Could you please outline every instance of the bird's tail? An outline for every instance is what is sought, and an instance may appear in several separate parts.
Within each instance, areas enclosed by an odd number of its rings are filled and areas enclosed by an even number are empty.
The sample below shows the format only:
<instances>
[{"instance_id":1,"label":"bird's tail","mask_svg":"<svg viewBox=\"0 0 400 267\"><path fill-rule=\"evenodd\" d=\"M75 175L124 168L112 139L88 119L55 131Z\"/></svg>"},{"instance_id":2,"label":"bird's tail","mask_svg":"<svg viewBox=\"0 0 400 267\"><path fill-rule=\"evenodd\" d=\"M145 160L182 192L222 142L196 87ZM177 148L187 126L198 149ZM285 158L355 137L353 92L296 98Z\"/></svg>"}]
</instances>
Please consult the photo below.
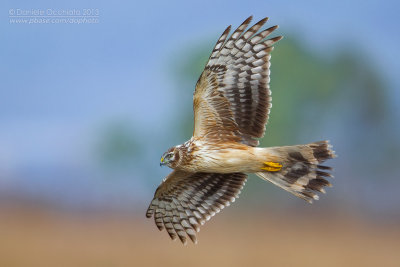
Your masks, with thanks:
<instances>
[{"instance_id":1,"label":"bird's tail","mask_svg":"<svg viewBox=\"0 0 400 267\"><path fill-rule=\"evenodd\" d=\"M311 203L314 200L318 200L318 196L315 191L326 193L323 187L332 185L325 179L332 176L329 172L333 169L320 164L328 159L336 157L331 145L326 141L321 141L304 145L265 148L267 154L272 155L280 161L279 163L271 162L265 162L266 166L264 171L255 174L265 180L267 180L289 192Z\"/></svg>"}]
</instances>

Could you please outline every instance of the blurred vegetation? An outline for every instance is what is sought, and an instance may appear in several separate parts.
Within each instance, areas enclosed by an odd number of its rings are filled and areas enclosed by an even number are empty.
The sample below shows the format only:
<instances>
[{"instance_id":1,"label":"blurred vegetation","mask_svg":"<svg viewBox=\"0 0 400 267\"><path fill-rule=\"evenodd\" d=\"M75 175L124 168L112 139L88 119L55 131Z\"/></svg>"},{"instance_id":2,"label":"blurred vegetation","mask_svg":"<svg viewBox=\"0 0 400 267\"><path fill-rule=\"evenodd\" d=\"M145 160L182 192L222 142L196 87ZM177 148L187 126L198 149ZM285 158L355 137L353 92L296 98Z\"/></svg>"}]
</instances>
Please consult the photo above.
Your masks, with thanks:
<instances>
[{"instance_id":1,"label":"blurred vegetation","mask_svg":"<svg viewBox=\"0 0 400 267\"><path fill-rule=\"evenodd\" d=\"M98 144L97 145L98 150L96 154L98 155L101 166L105 166L106 168L117 169L128 169L132 168L133 164L138 158L140 154L141 148L133 128L130 127L131 123L129 123L122 121L116 121L108 125L101 131L102 133Z\"/></svg>"}]
</instances>

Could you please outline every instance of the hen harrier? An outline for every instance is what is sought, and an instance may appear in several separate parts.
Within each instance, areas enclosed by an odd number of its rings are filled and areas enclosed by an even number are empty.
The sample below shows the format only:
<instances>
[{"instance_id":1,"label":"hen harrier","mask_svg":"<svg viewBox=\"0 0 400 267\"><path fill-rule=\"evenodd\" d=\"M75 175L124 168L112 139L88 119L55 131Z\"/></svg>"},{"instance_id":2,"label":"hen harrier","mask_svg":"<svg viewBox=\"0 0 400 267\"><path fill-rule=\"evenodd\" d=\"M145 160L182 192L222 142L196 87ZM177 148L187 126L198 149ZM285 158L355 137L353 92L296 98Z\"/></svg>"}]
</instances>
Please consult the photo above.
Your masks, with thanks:
<instances>
[{"instance_id":1,"label":"hen harrier","mask_svg":"<svg viewBox=\"0 0 400 267\"><path fill-rule=\"evenodd\" d=\"M323 141L302 145L261 148L257 139L263 137L271 106L271 93L269 88L270 72L270 54L274 45L282 36L266 39L278 26L274 26L259 32L258 31L269 18L264 18L246 31L252 17L248 17L227 39L231 26L226 29L218 40L205 67L196 85L193 99L194 117L194 130L192 138L183 144L171 148L162 155L160 165L167 165L174 170L165 178L157 189L146 214L149 219L152 215L159 230L165 229L174 241L177 237L186 245L187 236L197 244L196 233L204 223L226 206L230 205L239 194L247 178L246 173L254 173L258 176L309 202L319 199L316 191L325 193L323 186L332 186L325 178L331 177L330 168L319 164L335 156L328 141Z\"/></svg>"}]
</instances>

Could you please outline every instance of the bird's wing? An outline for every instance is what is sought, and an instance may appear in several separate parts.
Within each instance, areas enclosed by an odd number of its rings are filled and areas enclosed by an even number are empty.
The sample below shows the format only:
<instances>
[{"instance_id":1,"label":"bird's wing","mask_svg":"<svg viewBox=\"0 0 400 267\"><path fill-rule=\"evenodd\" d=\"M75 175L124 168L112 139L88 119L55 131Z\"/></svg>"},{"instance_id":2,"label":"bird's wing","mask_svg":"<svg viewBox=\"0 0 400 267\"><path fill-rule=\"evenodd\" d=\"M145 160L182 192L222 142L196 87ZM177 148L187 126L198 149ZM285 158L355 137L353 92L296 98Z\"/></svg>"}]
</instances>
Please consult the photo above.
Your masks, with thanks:
<instances>
[{"instance_id":1,"label":"bird's wing","mask_svg":"<svg viewBox=\"0 0 400 267\"><path fill-rule=\"evenodd\" d=\"M175 170L166 177L157 189L145 216L149 218L153 216L156 224L159 230L165 229L174 241L178 236L183 243L186 244L186 234L195 243L197 242L196 233L204 223L226 206L229 206L239 194L248 176L243 173L220 174L216 173L189 173Z\"/></svg>"},{"instance_id":2,"label":"bird's wing","mask_svg":"<svg viewBox=\"0 0 400 267\"><path fill-rule=\"evenodd\" d=\"M269 87L270 65L270 53L273 48L273 44L281 39L281 36L269 39L264 39L278 27L276 25L258 33L257 32L265 23L268 18L263 19L246 31L245 30L253 17L249 17L234 32L228 39L230 25L224 32L215 45L208 62L196 85L193 104L195 125L193 136L205 138L212 142L229 141L234 141L253 146L258 146L258 138L263 137L271 106L271 100Z\"/></svg>"}]
</instances>

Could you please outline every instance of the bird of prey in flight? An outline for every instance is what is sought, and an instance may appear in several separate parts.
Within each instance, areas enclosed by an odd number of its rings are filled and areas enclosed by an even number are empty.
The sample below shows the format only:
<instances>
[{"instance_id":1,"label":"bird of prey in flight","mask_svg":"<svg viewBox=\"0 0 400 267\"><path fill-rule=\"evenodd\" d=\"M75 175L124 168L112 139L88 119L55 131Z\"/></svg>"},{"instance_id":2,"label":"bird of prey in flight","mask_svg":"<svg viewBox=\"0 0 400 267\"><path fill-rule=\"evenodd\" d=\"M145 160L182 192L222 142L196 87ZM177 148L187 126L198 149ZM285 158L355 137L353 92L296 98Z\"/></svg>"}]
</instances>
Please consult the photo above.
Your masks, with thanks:
<instances>
[{"instance_id":1,"label":"bird of prey in flight","mask_svg":"<svg viewBox=\"0 0 400 267\"><path fill-rule=\"evenodd\" d=\"M229 37L230 26L226 29L218 40L200 77L197 82L193 98L194 120L194 130L191 139L166 151L161 158L161 164L169 167L174 170L165 178L157 189L146 214L148 218L154 216L156 226L161 230L165 228L171 238L175 240L177 236L185 245L188 237L197 244L197 234L201 225L236 199L245 183L248 173L252 173L311 203L319 198L316 192L325 192L323 187L332 185L325 179L330 176L331 168L320 164L335 156L328 141L322 141L301 145L260 148L258 138L263 137L271 108L271 92L269 87L270 75L270 59L273 45L283 37L266 38L279 26L275 26L259 31L269 18L264 18L248 29L252 17L248 17Z\"/></svg>"}]
</instances>

